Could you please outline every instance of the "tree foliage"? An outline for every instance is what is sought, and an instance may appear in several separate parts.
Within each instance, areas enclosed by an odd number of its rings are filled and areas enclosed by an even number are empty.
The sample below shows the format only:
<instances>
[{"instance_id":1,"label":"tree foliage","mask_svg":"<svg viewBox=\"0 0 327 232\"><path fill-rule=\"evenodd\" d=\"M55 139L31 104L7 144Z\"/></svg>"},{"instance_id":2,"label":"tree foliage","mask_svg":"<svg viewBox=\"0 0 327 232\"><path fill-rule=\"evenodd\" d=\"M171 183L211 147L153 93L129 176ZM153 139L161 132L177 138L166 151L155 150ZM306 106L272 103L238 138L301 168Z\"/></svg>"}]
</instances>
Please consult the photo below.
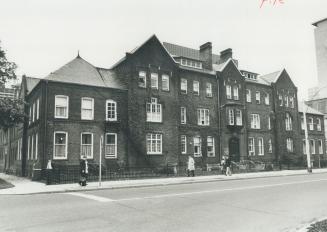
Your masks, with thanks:
<instances>
[{"instance_id":1,"label":"tree foliage","mask_svg":"<svg viewBox=\"0 0 327 232\"><path fill-rule=\"evenodd\" d=\"M16 76L15 71L17 67L17 66L14 62L10 62L7 60L5 51L1 48L1 42L0 45L0 84L4 84L5 83L9 80L12 79L16 79Z\"/></svg>"}]
</instances>

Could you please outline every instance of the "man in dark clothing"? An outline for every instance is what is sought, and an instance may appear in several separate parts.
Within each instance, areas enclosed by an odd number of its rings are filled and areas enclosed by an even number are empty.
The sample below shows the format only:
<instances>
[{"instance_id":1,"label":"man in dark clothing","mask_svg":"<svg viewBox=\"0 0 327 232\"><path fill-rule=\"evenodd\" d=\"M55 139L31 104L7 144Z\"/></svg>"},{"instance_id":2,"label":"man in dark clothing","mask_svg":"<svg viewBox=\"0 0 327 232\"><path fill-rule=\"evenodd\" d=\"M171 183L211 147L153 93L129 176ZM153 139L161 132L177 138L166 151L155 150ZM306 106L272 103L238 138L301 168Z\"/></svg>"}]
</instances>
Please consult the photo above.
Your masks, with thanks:
<instances>
[{"instance_id":1,"label":"man in dark clothing","mask_svg":"<svg viewBox=\"0 0 327 232\"><path fill-rule=\"evenodd\" d=\"M229 156L228 156L226 160L226 165L225 163L226 167L226 176L230 175L231 176L232 175L231 170L231 160Z\"/></svg>"},{"instance_id":2,"label":"man in dark clothing","mask_svg":"<svg viewBox=\"0 0 327 232\"><path fill-rule=\"evenodd\" d=\"M87 159L85 157L81 160L80 165L80 172L81 178L79 182L79 183L81 186L85 186L87 185L87 181L88 167Z\"/></svg>"}]
</instances>

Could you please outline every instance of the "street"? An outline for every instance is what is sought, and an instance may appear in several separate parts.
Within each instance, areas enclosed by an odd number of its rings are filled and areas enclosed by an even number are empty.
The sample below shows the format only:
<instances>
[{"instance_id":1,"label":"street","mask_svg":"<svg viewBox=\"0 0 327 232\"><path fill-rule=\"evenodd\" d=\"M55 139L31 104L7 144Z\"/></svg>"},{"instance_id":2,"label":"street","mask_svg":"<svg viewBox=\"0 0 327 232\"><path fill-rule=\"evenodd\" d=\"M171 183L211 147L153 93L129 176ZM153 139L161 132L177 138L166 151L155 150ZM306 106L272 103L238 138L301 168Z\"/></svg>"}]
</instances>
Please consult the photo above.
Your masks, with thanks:
<instances>
[{"instance_id":1,"label":"street","mask_svg":"<svg viewBox=\"0 0 327 232\"><path fill-rule=\"evenodd\" d=\"M292 231L310 222L327 216L327 174L320 174L304 175L210 182L152 187L132 188L63 193L24 195L0 195L0 231L134 231L263 231Z\"/></svg>"}]
</instances>

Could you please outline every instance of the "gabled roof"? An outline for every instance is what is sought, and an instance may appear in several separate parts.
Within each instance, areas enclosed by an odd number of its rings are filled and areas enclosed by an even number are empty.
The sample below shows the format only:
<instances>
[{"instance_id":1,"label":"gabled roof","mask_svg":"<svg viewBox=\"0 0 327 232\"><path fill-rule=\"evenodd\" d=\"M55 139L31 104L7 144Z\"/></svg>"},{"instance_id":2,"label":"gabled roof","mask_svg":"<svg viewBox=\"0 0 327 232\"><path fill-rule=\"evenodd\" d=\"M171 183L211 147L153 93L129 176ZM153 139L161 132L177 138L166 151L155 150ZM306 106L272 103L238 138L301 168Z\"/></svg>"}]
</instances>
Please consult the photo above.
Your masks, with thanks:
<instances>
[{"instance_id":1,"label":"gabled roof","mask_svg":"<svg viewBox=\"0 0 327 232\"><path fill-rule=\"evenodd\" d=\"M238 68L235 60L231 58L228 59L228 60L223 63L219 64L213 64L212 66L214 71L222 72L227 66L230 62L232 62L236 69L237 69L241 76L243 76L239 69Z\"/></svg>"},{"instance_id":2,"label":"gabled roof","mask_svg":"<svg viewBox=\"0 0 327 232\"><path fill-rule=\"evenodd\" d=\"M318 24L327 20L327 18L323 18L325 19L322 19L313 23L312 24L312 25L317 27Z\"/></svg>"},{"instance_id":3,"label":"gabled roof","mask_svg":"<svg viewBox=\"0 0 327 232\"><path fill-rule=\"evenodd\" d=\"M323 116L324 114L313 108L305 104L304 109L303 108L303 102L300 102L298 105L298 111L301 113L305 112L303 111L306 110L306 113L309 114L319 115Z\"/></svg>"},{"instance_id":4,"label":"gabled roof","mask_svg":"<svg viewBox=\"0 0 327 232\"><path fill-rule=\"evenodd\" d=\"M275 83L278 79L281 74L284 70L283 68L282 70L267 74L258 76L258 78L260 78L267 82L267 83L272 84L270 83Z\"/></svg>"},{"instance_id":5,"label":"gabled roof","mask_svg":"<svg viewBox=\"0 0 327 232\"><path fill-rule=\"evenodd\" d=\"M100 68L101 72L94 66L82 58L78 55L77 57L54 72L50 73L45 79L47 80L61 82L79 84L92 86L125 89L125 87L116 80L116 76L114 72L109 70L101 69Z\"/></svg>"},{"instance_id":6,"label":"gabled roof","mask_svg":"<svg viewBox=\"0 0 327 232\"><path fill-rule=\"evenodd\" d=\"M186 47L174 44L169 43L167 42L163 42L163 45L168 51L172 56L183 57L196 60L201 60L200 56L200 52L199 50ZM216 54L212 54L212 61L214 64L218 64L220 59L220 56Z\"/></svg>"},{"instance_id":7,"label":"gabled roof","mask_svg":"<svg viewBox=\"0 0 327 232\"><path fill-rule=\"evenodd\" d=\"M24 77L26 81L26 90L27 94L31 92L34 88L40 81L42 79L31 77L24 76L26 77Z\"/></svg>"}]
</instances>

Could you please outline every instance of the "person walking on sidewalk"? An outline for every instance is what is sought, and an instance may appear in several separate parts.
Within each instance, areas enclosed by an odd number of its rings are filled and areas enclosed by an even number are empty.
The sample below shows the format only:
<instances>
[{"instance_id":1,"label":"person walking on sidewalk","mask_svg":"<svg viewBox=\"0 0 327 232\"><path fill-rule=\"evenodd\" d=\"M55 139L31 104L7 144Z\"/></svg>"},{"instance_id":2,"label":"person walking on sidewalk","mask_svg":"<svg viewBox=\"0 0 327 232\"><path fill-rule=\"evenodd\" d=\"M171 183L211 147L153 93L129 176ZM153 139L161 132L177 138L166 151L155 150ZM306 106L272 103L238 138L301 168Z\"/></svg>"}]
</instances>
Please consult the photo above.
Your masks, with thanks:
<instances>
[{"instance_id":1,"label":"person walking on sidewalk","mask_svg":"<svg viewBox=\"0 0 327 232\"><path fill-rule=\"evenodd\" d=\"M84 156L81 161L80 164L80 173L81 177L79 183L82 186L86 186L87 184L88 167L88 163L86 157Z\"/></svg>"},{"instance_id":2,"label":"person walking on sidewalk","mask_svg":"<svg viewBox=\"0 0 327 232\"><path fill-rule=\"evenodd\" d=\"M225 162L226 162L225 166L226 164L226 176L231 176L232 175L231 168L231 158L228 156Z\"/></svg>"},{"instance_id":3,"label":"person walking on sidewalk","mask_svg":"<svg viewBox=\"0 0 327 232\"><path fill-rule=\"evenodd\" d=\"M52 165L51 160L48 160L47 166L46 169L46 184L49 185L50 185L52 181L51 182L52 176L52 169L53 169Z\"/></svg>"},{"instance_id":4,"label":"person walking on sidewalk","mask_svg":"<svg viewBox=\"0 0 327 232\"><path fill-rule=\"evenodd\" d=\"M187 173L188 177L192 176L193 178L195 175L195 162L193 158L194 157L189 156L188 159L188 164Z\"/></svg>"}]
</instances>

